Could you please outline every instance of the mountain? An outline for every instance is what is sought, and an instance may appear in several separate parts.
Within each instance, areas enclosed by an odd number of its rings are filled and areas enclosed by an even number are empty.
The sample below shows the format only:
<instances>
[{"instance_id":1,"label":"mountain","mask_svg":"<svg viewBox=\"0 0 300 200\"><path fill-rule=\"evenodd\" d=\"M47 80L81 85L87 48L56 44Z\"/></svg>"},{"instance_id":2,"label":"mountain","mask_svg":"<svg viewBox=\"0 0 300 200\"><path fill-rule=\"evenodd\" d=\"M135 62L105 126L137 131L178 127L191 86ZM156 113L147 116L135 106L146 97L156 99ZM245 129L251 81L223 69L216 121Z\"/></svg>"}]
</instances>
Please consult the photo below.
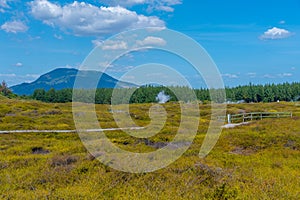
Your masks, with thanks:
<instances>
[{"instance_id":1,"label":"mountain","mask_svg":"<svg viewBox=\"0 0 300 200\"><path fill-rule=\"evenodd\" d=\"M45 89L46 91L52 88L56 90L64 89L69 88L73 88L74 83L76 79L81 82L80 89L94 89L94 83L99 80L97 79L102 75L98 83L97 88L114 88L118 82L118 89L119 88L123 88L136 87L136 85L130 83L124 82L120 82L116 79L104 73L96 71L80 71L76 69L64 68L59 68L40 76L37 80L30 83L24 83L17 85L13 86L10 88L15 94L22 95L29 95L33 94L34 90L39 89Z\"/></svg>"}]
</instances>

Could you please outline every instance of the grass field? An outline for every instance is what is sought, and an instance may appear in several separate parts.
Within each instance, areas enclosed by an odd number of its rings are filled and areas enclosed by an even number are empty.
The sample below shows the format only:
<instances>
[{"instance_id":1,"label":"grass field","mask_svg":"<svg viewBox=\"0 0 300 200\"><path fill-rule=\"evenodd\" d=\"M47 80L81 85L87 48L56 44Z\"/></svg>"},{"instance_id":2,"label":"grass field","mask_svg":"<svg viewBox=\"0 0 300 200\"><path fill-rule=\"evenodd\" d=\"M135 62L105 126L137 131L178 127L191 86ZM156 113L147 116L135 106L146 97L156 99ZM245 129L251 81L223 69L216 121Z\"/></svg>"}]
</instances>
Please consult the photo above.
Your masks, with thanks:
<instances>
[{"instance_id":1,"label":"grass field","mask_svg":"<svg viewBox=\"0 0 300 200\"><path fill-rule=\"evenodd\" d=\"M266 119L230 129L224 129L218 143L206 158L202 159L198 157L200 148L209 124L210 114L210 105L200 105L201 118L197 135L192 145L181 158L166 168L150 173L134 174L117 171L102 164L86 151L77 134L65 133L40 133L6 134L0 135L0 199L175 199L295 199L300 199L300 117L296 116L300 110L300 106L294 103L241 104L228 105L228 113L259 111L286 111L295 113L294 118L274 119ZM72 104L49 104L33 101L12 100L1 98L0 111L0 130L35 129L75 129L72 114ZM150 138L151 144L171 141L176 133L180 120L179 104L174 103L163 104L168 112L168 118L165 126L159 134ZM121 131L108 131L107 136L120 147L135 152L144 152L155 151L157 146L146 144L144 140L131 138ZM131 115L137 124L143 126L148 124L150 119L147 113L151 104L135 104L130 107ZM98 118L103 128L117 127L107 105L96 105Z\"/></svg>"}]
</instances>

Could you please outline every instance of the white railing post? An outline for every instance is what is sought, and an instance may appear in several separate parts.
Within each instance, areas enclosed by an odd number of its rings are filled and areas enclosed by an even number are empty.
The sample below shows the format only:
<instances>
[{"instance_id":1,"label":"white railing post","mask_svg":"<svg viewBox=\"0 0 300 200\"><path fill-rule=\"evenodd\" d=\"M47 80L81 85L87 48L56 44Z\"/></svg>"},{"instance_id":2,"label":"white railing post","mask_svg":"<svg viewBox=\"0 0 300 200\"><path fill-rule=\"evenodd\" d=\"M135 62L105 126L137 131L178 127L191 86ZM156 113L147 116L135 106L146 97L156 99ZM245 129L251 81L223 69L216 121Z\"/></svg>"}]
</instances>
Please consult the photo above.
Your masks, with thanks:
<instances>
[{"instance_id":1,"label":"white railing post","mask_svg":"<svg viewBox=\"0 0 300 200\"><path fill-rule=\"evenodd\" d=\"M228 124L231 124L231 114L228 114L227 117Z\"/></svg>"},{"instance_id":2,"label":"white railing post","mask_svg":"<svg viewBox=\"0 0 300 200\"><path fill-rule=\"evenodd\" d=\"M246 122L249 118L251 121L256 120L263 120L263 118L278 118L289 117L290 115L291 119L293 117L293 113L291 112L255 112L253 113L247 113L231 115L232 114L227 114L227 123L230 124L233 122L231 121L237 121L242 120L242 122Z\"/></svg>"}]
</instances>

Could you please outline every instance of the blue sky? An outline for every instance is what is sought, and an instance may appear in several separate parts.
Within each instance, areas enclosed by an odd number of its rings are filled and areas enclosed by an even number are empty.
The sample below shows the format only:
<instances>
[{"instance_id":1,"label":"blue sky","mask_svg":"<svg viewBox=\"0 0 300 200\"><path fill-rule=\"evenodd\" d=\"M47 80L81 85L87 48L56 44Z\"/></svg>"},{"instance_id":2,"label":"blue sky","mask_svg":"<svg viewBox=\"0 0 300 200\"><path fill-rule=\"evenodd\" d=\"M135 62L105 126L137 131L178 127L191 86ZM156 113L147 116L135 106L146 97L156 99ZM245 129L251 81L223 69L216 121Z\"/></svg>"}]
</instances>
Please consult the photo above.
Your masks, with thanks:
<instances>
[{"instance_id":1,"label":"blue sky","mask_svg":"<svg viewBox=\"0 0 300 200\"><path fill-rule=\"evenodd\" d=\"M201 44L211 56L217 65L222 75L225 85L232 86L251 83L273 83L299 81L300 69L300 0L279 1L255 0L250 1L232 0L137 0L111 1L107 0L71 1L34 0L30 1L12 0L0 0L0 79L5 80L10 86L24 82L33 81L40 75L59 67L78 67L93 48L107 38L121 31L152 26L169 28L184 33ZM135 63L130 60L119 64L120 68L128 69ZM134 55L136 63L141 64L141 54ZM183 63L177 62L178 67L186 67ZM197 80L192 81L197 85ZM193 77L192 71L189 77ZM150 53L149 56L156 57Z\"/></svg>"}]
</instances>

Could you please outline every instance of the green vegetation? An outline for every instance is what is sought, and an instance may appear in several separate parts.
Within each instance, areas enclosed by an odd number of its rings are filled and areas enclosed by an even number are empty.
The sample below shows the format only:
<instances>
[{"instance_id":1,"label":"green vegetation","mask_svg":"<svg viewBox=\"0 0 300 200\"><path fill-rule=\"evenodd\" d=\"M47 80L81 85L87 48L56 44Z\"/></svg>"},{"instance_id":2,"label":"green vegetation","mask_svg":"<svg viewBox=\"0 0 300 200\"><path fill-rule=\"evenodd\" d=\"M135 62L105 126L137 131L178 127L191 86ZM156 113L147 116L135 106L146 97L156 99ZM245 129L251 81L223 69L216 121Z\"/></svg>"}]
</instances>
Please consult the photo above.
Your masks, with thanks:
<instances>
[{"instance_id":1,"label":"green vegetation","mask_svg":"<svg viewBox=\"0 0 300 200\"><path fill-rule=\"evenodd\" d=\"M210 117L209 104L200 106L201 116L198 133L191 147L182 157L168 167L152 173L134 174L116 171L102 164L93 156L86 151L77 134L49 133L0 134L0 199L295 199L299 199L300 193L300 120L299 116L300 108L297 103L275 103L237 104L228 106L228 113L263 111L291 111L296 115L292 118L257 120L248 125L224 130L216 146L206 158L200 159L198 154L208 126ZM0 111L0 130L27 129L74 129L74 124L72 120L71 103L44 103L40 102L1 98ZM166 125L157 135L145 140L132 138L121 131L111 131L105 132L111 141L120 147L135 152L146 152L153 151L158 148L156 144L162 144L172 140L180 123L180 112L178 103L163 104L168 113ZM149 121L148 110L152 104L130 104L131 115L138 125L147 125ZM96 105L97 115L102 127L116 127L109 105Z\"/></svg>"},{"instance_id":2,"label":"green vegetation","mask_svg":"<svg viewBox=\"0 0 300 200\"><path fill-rule=\"evenodd\" d=\"M0 101L2 97L3 99L3 96L10 98L16 97L16 95L12 93L10 89L8 87L5 81L2 81L1 85L0 83Z\"/></svg>"},{"instance_id":3,"label":"green vegetation","mask_svg":"<svg viewBox=\"0 0 300 200\"><path fill-rule=\"evenodd\" d=\"M7 85L5 81L3 81L0 86L0 94L5 95L3 96L8 96L11 92Z\"/></svg>"},{"instance_id":4,"label":"green vegetation","mask_svg":"<svg viewBox=\"0 0 300 200\"><path fill-rule=\"evenodd\" d=\"M226 97L227 101L236 102L236 101L253 102L265 102L288 101L296 101L300 100L300 83L285 83L281 84L277 84L255 85L251 84L244 86L239 86L231 88L226 88ZM194 100L191 95L181 95L184 94L190 94L194 91L198 100L204 102L210 101L209 89L198 89L192 90L187 87L168 87L168 88L160 86L155 87L153 86L144 86L146 87L134 88L115 89L120 97L124 97L126 94L133 93L130 99L129 103L145 103L157 102L156 97L160 91L165 91L165 93L171 97L169 101L179 101L175 95L174 91L183 98L179 99L186 102ZM88 103L94 102L98 104L110 104L114 88L103 88L101 89L97 89L94 93L94 90L75 90L76 100ZM68 89L58 90L50 89L48 92L43 89L36 89L31 98L46 102L59 103L72 102L73 89ZM211 91L221 95L215 100L218 102L224 102L225 99L219 89ZM128 103L122 98L116 98L119 100L113 103ZM95 99L93 95L95 93Z\"/></svg>"}]
</instances>

